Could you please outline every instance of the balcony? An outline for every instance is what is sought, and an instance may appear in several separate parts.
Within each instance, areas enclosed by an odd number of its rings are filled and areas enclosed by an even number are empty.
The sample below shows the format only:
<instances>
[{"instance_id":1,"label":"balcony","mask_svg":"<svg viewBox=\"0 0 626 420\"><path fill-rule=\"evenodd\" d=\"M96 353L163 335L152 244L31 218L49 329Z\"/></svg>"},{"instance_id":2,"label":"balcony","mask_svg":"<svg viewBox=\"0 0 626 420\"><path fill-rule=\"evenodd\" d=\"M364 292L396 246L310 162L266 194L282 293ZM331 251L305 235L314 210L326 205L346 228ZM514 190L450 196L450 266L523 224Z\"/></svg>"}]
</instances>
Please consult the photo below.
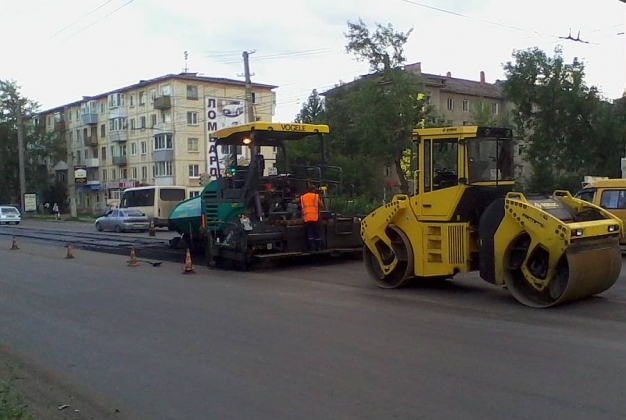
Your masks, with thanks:
<instances>
[{"instance_id":1,"label":"balcony","mask_svg":"<svg viewBox=\"0 0 626 420\"><path fill-rule=\"evenodd\" d=\"M96 125L98 122L98 114L94 113L86 113L81 115L81 118L83 125Z\"/></svg>"},{"instance_id":2,"label":"balcony","mask_svg":"<svg viewBox=\"0 0 626 420\"><path fill-rule=\"evenodd\" d=\"M159 150L153 151L152 155L154 163L155 162L162 162L173 161L174 159L174 150L170 149L165 149L163 150Z\"/></svg>"},{"instance_id":3,"label":"balcony","mask_svg":"<svg viewBox=\"0 0 626 420\"><path fill-rule=\"evenodd\" d=\"M171 96L161 96L159 97L155 97L153 105L154 109L161 110L166 110L171 108Z\"/></svg>"},{"instance_id":4,"label":"balcony","mask_svg":"<svg viewBox=\"0 0 626 420\"><path fill-rule=\"evenodd\" d=\"M112 160L113 165L123 166L127 165L127 156L114 156L113 155Z\"/></svg>"},{"instance_id":5,"label":"balcony","mask_svg":"<svg viewBox=\"0 0 626 420\"><path fill-rule=\"evenodd\" d=\"M66 122L63 120L58 120L60 121L55 121L54 126L54 130L57 131L66 131Z\"/></svg>"},{"instance_id":6,"label":"balcony","mask_svg":"<svg viewBox=\"0 0 626 420\"><path fill-rule=\"evenodd\" d=\"M114 131L109 131L109 139L114 142L124 142L128 141L128 132L125 130L112 130Z\"/></svg>"},{"instance_id":7,"label":"balcony","mask_svg":"<svg viewBox=\"0 0 626 420\"><path fill-rule=\"evenodd\" d=\"M85 147L97 147L98 145L98 139L96 135L92 135L90 136L86 136L83 138Z\"/></svg>"},{"instance_id":8,"label":"balcony","mask_svg":"<svg viewBox=\"0 0 626 420\"><path fill-rule=\"evenodd\" d=\"M127 117L128 111L127 113L127 109L123 106L119 106L121 107L111 108L109 110L109 119Z\"/></svg>"},{"instance_id":9,"label":"balcony","mask_svg":"<svg viewBox=\"0 0 626 420\"><path fill-rule=\"evenodd\" d=\"M88 168L95 168L99 167L99 159L97 158L88 158L90 159L85 159L85 166Z\"/></svg>"}]
</instances>

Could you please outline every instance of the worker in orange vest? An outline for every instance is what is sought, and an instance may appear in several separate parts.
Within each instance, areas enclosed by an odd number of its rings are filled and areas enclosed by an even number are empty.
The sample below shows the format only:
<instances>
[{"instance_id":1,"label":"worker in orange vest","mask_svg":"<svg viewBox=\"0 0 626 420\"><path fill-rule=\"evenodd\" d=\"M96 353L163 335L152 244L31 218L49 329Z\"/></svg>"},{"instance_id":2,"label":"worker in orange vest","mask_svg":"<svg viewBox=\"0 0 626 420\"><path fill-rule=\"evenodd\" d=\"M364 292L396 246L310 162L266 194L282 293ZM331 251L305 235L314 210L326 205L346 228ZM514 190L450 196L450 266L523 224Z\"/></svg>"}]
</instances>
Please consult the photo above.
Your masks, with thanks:
<instances>
[{"instance_id":1,"label":"worker in orange vest","mask_svg":"<svg viewBox=\"0 0 626 420\"><path fill-rule=\"evenodd\" d=\"M320 236L319 227L319 212L323 205L322 201L315 186L310 186L307 193L303 194L300 199L300 203L302 208L302 217L305 227L310 251L316 251L321 250L322 241Z\"/></svg>"}]
</instances>

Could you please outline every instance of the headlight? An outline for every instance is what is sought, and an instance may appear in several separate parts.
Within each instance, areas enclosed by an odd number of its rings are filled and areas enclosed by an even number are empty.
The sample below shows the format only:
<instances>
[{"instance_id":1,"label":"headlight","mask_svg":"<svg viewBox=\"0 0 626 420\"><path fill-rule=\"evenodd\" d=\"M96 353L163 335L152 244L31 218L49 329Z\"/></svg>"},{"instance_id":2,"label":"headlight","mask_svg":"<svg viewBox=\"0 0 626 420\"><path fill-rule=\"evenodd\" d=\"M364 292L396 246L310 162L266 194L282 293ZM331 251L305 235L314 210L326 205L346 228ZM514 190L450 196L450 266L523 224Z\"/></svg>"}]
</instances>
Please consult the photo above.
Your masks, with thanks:
<instances>
[{"instance_id":1,"label":"headlight","mask_svg":"<svg viewBox=\"0 0 626 420\"><path fill-rule=\"evenodd\" d=\"M582 236L584 232L585 231L581 228L582 229L573 229L571 232L571 236L574 237Z\"/></svg>"},{"instance_id":2,"label":"headlight","mask_svg":"<svg viewBox=\"0 0 626 420\"><path fill-rule=\"evenodd\" d=\"M611 232L617 232L619 230L619 226L617 225L609 225L608 227L608 231Z\"/></svg>"}]
</instances>

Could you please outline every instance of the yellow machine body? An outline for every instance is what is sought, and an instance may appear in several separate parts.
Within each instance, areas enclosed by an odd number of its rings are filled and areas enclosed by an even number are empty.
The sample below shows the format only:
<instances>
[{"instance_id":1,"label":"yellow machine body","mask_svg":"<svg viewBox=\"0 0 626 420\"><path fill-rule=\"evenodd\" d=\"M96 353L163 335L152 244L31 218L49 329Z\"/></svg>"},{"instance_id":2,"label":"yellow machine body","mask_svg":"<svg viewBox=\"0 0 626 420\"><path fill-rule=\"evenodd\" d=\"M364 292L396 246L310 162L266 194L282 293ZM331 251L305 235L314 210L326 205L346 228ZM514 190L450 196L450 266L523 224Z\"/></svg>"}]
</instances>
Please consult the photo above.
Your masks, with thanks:
<instances>
[{"instance_id":1,"label":"yellow machine body","mask_svg":"<svg viewBox=\"0 0 626 420\"><path fill-rule=\"evenodd\" d=\"M410 195L398 195L362 220L361 233L364 243L364 261L369 273L381 288L397 288L417 279L448 278L460 273L478 271L484 280L498 286L506 285L511 294L521 303L534 307L546 307L600 293L611 287L618 278L621 268L619 244L623 222L597 205L573 197L566 191L556 191L549 197L527 197L514 191L513 142L511 130L494 127L463 126L414 130L413 166L415 191Z\"/></svg>"}]
</instances>

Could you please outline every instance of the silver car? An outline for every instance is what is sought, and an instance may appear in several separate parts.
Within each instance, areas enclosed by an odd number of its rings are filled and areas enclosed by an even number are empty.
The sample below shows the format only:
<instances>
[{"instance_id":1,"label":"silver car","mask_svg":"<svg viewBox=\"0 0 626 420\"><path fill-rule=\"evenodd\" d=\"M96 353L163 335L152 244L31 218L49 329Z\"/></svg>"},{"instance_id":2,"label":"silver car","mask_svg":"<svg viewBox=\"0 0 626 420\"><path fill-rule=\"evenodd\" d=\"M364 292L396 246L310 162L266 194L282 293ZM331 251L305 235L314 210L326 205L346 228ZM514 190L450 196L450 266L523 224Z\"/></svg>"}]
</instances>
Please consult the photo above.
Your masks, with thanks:
<instances>
[{"instance_id":1,"label":"silver car","mask_svg":"<svg viewBox=\"0 0 626 420\"><path fill-rule=\"evenodd\" d=\"M14 224L18 225L21 221L21 215L19 211L16 207L10 206L0 206L0 224L6 223L9 224Z\"/></svg>"},{"instance_id":2,"label":"silver car","mask_svg":"<svg viewBox=\"0 0 626 420\"><path fill-rule=\"evenodd\" d=\"M115 209L109 211L104 215L98 218L95 223L95 226L98 231L104 231L106 230L118 232L130 231L135 230L144 232L149 230L150 224L148 217L139 210L129 209Z\"/></svg>"}]
</instances>

